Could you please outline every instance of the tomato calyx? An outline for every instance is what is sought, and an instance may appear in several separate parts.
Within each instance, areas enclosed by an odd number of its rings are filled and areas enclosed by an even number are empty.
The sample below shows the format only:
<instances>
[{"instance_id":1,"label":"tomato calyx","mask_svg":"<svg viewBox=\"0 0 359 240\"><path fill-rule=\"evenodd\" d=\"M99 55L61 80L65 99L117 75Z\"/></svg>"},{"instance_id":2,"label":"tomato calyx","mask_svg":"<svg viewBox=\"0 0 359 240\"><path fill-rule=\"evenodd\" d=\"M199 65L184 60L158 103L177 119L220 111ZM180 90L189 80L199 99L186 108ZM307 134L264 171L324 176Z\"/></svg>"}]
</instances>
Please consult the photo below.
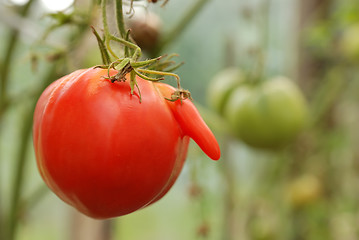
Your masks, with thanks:
<instances>
[{"instance_id":1,"label":"tomato calyx","mask_svg":"<svg viewBox=\"0 0 359 240\"><path fill-rule=\"evenodd\" d=\"M103 77L110 80L112 83L117 82L124 82L127 80L126 77L130 73L130 78L131 94L134 95L134 86L138 89L140 97L140 101L142 100L140 90L137 83L136 79L136 75L140 77L145 80L153 82L158 82L165 79L164 76L171 76L175 78L177 83L177 89L172 95L170 99L166 98L168 100L175 101L179 99L183 100L188 98L192 100L191 96L189 91L182 89L180 83L180 79L178 75L171 72L167 72L169 67L175 62L169 60L176 55L171 55L165 59L163 56L143 61L137 61L133 58L127 57L118 59L112 62L108 65L98 65L93 68L101 68L108 69L108 75ZM114 75L110 75L110 70L113 69L119 71ZM176 68L182 64L181 62L170 69ZM155 70L154 71L151 67L152 65L154 69L164 69L163 71ZM164 58L163 62L159 61ZM152 77L153 76L159 76L161 77Z\"/></svg>"},{"instance_id":2,"label":"tomato calyx","mask_svg":"<svg viewBox=\"0 0 359 240\"><path fill-rule=\"evenodd\" d=\"M170 55L167 57L162 56L142 61L138 60L142 57L142 50L130 37L130 30L125 31L124 27L120 24L124 22L121 15L120 18L122 21L119 21L120 37L117 37L111 34L108 27L106 13L106 1L102 1L104 31L104 36L102 37L98 34L94 27L92 27L92 31L96 38L101 54L103 62L103 65L98 65L94 67L108 69L108 74L104 78L109 79L112 83L117 82L122 82L126 81L126 76L130 74L130 80L131 94L133 94L135 86L138 90L140 98L140 103L142 100L141 94L136 80L136 76L148 81L154 82L158 82L165 79L164 76L170 76L175 78L177 83L177 89L168 100L175 101L179 99L183 100L189 98L191 99L188 90L183 90L180 84L180 79L178 75L172 72L184 63L176 64L171 58L178 55L174 54ZM112 49L111 44L110 46L111 40L121 45L122 44L124 57L119 57ZM114 75L110 75L110 71L111 69L119 71ZM121 14L122 10L118 12Z\"/></svg>"}]
</instances>

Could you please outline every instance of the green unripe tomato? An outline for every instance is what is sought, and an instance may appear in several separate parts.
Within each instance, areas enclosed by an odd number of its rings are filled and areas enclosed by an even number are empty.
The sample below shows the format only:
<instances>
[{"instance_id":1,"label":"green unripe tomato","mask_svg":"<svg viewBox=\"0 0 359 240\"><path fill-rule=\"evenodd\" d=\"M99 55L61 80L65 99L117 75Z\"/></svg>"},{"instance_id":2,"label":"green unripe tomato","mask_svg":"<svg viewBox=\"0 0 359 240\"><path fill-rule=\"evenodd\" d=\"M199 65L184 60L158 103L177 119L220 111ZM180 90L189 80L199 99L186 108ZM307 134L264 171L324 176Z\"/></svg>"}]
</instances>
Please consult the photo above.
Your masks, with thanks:
<instances>
[{"instance_id":1,"label":"green unripe tomato","mask_svg":"<svg viewBox=\"0 0 359 240\"><path fill-rule=\"evenodd\" d=\"M209 105L212 108L218 113L222 115L224 111L224 107L229 97L231 92L243 82L244 76L243 72L240 69L232 67L233 68L228 68L223 70L216 74L210 83L208 88L208 92L207 96Z\"/></svg>"},{"instance_id":2,"label":"green unripe tomato","mask_svg":"<svg viewBox=\"0 0 359 240\"><path fill-rule=\"evenodd\" d=\"M299 133L307 123L308 115L307 104L303 95L296 85L291 81L284 77L277 77L267 81L250 85L244 85L237 88L230 96L226 105L225 112L226 117L233 130L234 134L250 146L261 148L280 148L295 137Z\"/></svg>"},{"instance_id":3,"label":"green unripe tomato","mask_svg":"<svg viewBox=\"0 0 359 240\"><path fill-rule=\"evenodd\" d=\"M359 24L355 24L346 28L339 43L339 46L340 50L344 57L350 60L359 61Z\"/></svg>"}]
</instances>

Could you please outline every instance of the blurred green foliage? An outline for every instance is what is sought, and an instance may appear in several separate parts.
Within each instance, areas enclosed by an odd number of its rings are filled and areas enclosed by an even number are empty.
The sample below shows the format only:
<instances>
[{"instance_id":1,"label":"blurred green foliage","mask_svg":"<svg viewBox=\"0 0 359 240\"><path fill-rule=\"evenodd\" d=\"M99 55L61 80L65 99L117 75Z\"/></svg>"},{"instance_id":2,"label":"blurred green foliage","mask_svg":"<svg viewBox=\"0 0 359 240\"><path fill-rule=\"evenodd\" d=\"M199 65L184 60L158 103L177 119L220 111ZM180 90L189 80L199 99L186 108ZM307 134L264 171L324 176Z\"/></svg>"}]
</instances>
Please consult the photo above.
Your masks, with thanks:
<instances>
[{"instance_id":1,"label":"blurred green foliage","mask_svg":"<svg viewBox=\"0 0 359 240\"><path fill-rule=\"evenodd\" d=\"M167 47L166 52L177 52L185 63L177 72L181 77L183 87L190 90L198 107L221 143L223 158L217 162L211 162L200 151L197 146L191 145L186 166L175 186L164 199L150 207L129 215L113 220L112 239L157 239L200 239L223 240L229 239L282 240L344 240L359 239L359 151L357 147L359 142L359 44L359 3L355 0L283 0L229 1L213 0L208 2L181 34ZM75 211L46 190L37 170L30 135L26 133L26 126L32 118L32 107L42 89L50 82L78 68L89 67L101 62L94 37L90 33L89 24L98 25L98 12L89 12L90 7L86 1L77 1L74 14L76 18L75 24L58 27L58 20L69 23L68 18L61 14L45 17L46 13L40 1L35 1L27 17L19 18L21 9L4 0L0 4L0 67L2 80L4 67L10 65L6 91L1 90L0 115L0 227L0 240L4 231L4 227L11 208L18 159L24 159L20 197L15 216L18 223L16 240L73 239L79 229ZM268 77L277 74L286 75L298 83L310 103L312 123L298 138L284 149L274 152L252 149L229 135L226 121L206 106L206 90L209 82L217 72L229 65L254 72L259 71L257 67L259 61L264 62L261 72L262 76ZM169 32L193 1L170 0L163 9L158 4L148 7L163 19L163 35ZM5 62L5 56L14 30L19 31L11 63ZM81 231L90 233L96 230L91 224L102 225L102 221L94 221ZM47 33L48 28L53 28L52 33ZM263 53L261 58L258 51Z\"/></svg>"}]
</instances>

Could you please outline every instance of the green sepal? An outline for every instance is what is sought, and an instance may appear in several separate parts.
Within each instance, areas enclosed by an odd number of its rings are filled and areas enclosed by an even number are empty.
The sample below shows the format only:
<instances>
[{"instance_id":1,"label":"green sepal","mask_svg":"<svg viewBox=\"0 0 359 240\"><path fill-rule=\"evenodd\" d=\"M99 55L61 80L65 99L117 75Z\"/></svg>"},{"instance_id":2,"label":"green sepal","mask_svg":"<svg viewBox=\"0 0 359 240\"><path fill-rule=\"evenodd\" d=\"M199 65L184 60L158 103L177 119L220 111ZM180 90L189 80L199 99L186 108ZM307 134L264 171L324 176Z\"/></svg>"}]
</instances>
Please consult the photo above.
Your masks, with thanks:
<instances>
[{"instance_id":1,"label":"green sepal","mask_svg":"<svg viewBox=\"0 0 359 240\"><path fill-rule=\"evenodd\" d=\"M104 44L104 42L99 35L93 26L91 26L93 34L94 34L97 40L98 44L98 45L100 49L102 60L105 66L106 65L110 65L111 62L110 57L106 48Z\"/></svg>"}]
</instances>

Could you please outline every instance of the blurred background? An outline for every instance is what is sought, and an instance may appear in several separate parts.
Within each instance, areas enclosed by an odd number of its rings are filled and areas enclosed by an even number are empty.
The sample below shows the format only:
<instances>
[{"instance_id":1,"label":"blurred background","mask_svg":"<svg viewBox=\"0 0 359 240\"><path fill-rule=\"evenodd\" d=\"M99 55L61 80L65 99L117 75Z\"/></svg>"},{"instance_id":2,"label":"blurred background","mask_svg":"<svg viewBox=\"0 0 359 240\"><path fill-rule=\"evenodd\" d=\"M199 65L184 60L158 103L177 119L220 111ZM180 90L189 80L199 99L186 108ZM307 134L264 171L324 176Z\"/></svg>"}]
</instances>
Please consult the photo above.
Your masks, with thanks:
<instances>
[{"instance_id":1,"label":"blurred background","mask_svg":"<svg viewBox=\"0 0 359 240\"><path fill-rule=\"evenodd\" d=\"M83 216L64 203L46 188L37 170L31 139L31 128L34 105L41 92L49 83L77 69L101 64L100 54L89 25L101 30L99 1L81 0L0 0L0 240L39 240L45 239L102 240L135 240L139 239L158 240L202 239L219 240L289 240L352 240L359 239L359 66L359 4L357 0L181 0L170 0L161 8L162 0L153 5L145 1L135 1L135 15L127 20L133 31L133 36L148 57L172 52L179 53L177 61L186 63L176 71L181 77L183 87L190 90L196 105L220 142L223 157L217 162L209 160L192 141L186 164L177 182L168 194L154 205L126 216L104 221L93 220ZM236 121L244 118L247 112L238 113L236 104L229 106L234 90L243 86L236 84L220 93L221 87L210 87L231 77L224 73L229 68L239 70L246 81L258 81L260 86L275 76L284 76L297 87L295 94L290 90L284 90L291 96L299 94L303 99L300 112L296 107L282 106L283 101L277 101L271 116L304 116L305 122L299 126L278 146L262 147L257 145L262 132L253 133L251 141L243 137L243 127L250 130L250 126L237 127ZM286 135L265 122L263 129L276 137ZM14 226L15 238L5 239L3 227L9 225ZM264 87L254 86L254 94L262 94ZM138 33L135 27L142 23ZM227 113L236 112L234 117Z\"/></svg>"}]
</instances>

